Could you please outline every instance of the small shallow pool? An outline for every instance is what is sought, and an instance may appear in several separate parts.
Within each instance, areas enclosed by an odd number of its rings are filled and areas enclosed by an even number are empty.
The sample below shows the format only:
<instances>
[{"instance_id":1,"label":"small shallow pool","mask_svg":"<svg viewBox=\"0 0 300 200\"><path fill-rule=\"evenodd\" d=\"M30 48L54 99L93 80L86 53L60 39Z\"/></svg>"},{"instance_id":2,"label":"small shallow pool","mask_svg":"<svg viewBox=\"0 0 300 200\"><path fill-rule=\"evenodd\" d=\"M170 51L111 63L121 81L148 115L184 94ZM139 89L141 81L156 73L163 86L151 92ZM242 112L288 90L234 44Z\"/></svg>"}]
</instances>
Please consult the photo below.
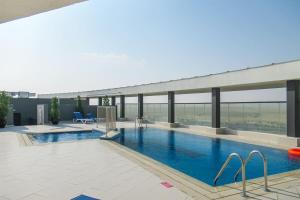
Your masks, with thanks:
<instances>
[{"instance_id":1,"label":"small shallow pool","mask_svg":"<svg viewBox=\"0 0 300 200\"><path fill-rule=\"evenodd\" d=\"M268 173L269 175L300 169L300 160L289 157L287 151L278 149L221 139L213 138L185 133L177 131L171 131L153 128L139 129L121 129L121 136L114 141L151 158L188 175L192 177L213 186L213 180L230 153L234 152L238 153L245 159L251 150L258 150L265 154L268 161ZM263 176L263 162L258 156L254 156L252 160L247 164L246 173L247 179L257 178ZM233 182L233 175L240 166L240 161L236 158L234 158L227 167L219 180L218 185L228 184Z\"/></svg>"},{"instance_id":2,"label":"small shallow pool","mask_svg":"<svg viewBox=\"0 0 300 200\"><path fill-rule=\"evenodd\" d=\"M80 131L68 132L52 133L34 134L32 136L33 140L38 142L39 143L48 143L52 142L69 141L75 140L94 139L98 139L103 133L98 131L94 131Z\"/></svg>"}]
</instances>

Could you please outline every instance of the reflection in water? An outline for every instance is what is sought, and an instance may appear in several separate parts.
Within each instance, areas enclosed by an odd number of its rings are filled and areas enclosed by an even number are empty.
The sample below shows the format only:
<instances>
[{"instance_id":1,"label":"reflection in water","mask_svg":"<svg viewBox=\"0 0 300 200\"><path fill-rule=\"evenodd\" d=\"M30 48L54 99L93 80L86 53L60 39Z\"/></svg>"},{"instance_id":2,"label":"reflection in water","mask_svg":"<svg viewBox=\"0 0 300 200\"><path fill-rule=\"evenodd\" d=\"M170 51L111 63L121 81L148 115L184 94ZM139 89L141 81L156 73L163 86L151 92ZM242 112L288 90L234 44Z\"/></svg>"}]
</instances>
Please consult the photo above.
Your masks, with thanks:
<instances>
[{"instance_id":1,"label":"reflection in water","mask_svg":"<svg viewBox=\"0 0 300 200\"><path fill-rule=\"evenodd\" d=\"M175 134L173 130L169 130L171 131L168 131L168 145L170 150L175 150Z\"/></svg>"},{"instance_id":2,"label":"reflection in water","mask_svg":"<svg viewBox=\"0 0 300 200\"><path fill-rule=\"evenodd\" d=\"M288 157L290 161L298 161L299 162L300 161L300 157L298 156L296 156L288 154Z\"/></svg>"},{"instance_id":3,"label":"reflection in water","mask_svg":"<svg viewBox=\"0 0 300 200\"><path fill-rule=\"evenodd\" d=\"M53 142L57 142L59 139L59 134L53 134L52 141Z\"/></svg>"},{"instance_id":4,"label":"reflection in water","mask_svg":"<svg viewBox=\"0 0 300 200\"><path fill-rule=\"evenodd\" d=\"M212 140L211 143L212 154L214 157L216 161L216 162L221 163L219 162L223 162L223 160L220 160L221 156L221 140L218 138L216 138Z\"/></svg>"},{"instance_id":5,"label":"reflection in water","mask_svg":"<svg viewBox=\"0 0 300 200\"><path fill-rule=\"evenodd\" d=\"M76 134L77 139L81 139L83 135L83 133L80 133Z\"/></svg>"},{"instance_id":6,"label":"reflection in water","mask_svg":"<svg viewBox=\"0 0 300 200\"><path fill-rule=\"evenodd\" d=\"M168 155L170 158L171 159L175 159L176 157L175 139L175 134L173 130L169 130L171 131L168 131Z\"/></svg>"},{"instance_id":7,"label":"reflection in water","mask_svg":"<svg viewBox=\"0 0 300 200\"><path fill-rule=\"evenodd\" d=\"M142 150L143 148L143 143L144 145L143 136L143 128L141 127L137 129L138 133L138 145Z\"/></svg>"},{"instance_id":8,"label":"reflection in water","mask_svg":"<svg viewBox=\"0 0 300 200\"><path fill-rule=\"evenodd\" d=\"M120 128L120 142L123 146L125 143L125 129L124 128Z\"/></svg>"}]
</instances>

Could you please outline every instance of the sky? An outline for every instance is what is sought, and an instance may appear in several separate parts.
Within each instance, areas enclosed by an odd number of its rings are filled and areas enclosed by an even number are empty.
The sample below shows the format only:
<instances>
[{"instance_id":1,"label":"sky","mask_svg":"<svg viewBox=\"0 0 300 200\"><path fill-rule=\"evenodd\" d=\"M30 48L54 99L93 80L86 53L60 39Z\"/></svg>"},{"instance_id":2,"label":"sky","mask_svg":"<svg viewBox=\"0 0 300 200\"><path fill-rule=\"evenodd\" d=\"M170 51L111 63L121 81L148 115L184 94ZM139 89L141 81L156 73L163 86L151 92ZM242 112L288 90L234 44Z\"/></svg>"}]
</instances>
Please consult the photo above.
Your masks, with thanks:
<instances>
[{"instance_id":1,"label":"sky","mask_svg":"<svg viewBox=\"0 0 300 200\"><path fill-rule=\"evenodd\" d=\"M100 89L140 84L209 74L291 60L300 59L300 1L294 0L254 0L250 1L242 0L229 0L225 1L207 0L91 0L30 17L0 24L0 61L1 79L0 90L15 91L27 91L39 93L67 92ZM281 89L278 93L281 99L284 94Z\"/></svg>"}]
</instances>

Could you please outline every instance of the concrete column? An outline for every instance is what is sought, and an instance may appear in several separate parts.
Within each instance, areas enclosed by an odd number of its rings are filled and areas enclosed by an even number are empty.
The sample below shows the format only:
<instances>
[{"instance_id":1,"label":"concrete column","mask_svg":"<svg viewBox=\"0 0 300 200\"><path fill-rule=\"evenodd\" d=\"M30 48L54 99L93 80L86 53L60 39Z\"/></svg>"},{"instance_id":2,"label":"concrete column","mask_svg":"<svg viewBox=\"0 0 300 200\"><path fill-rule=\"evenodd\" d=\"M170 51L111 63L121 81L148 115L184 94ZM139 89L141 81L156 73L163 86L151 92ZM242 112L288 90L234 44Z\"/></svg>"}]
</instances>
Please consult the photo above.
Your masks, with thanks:
<instances>
[{"instance_id":1,"label":"concrete column","mask_svg":"<svg viewBox=\"0 0 300 200\"><path fill-rule=\"evenodd\" d=\"M124 95L120 95L120 118L125 118L125 96Z\"/></svg>"},{"instance_id":2,"label":"concrete column","mask_svg":"<svg viewBox=\"0 0 300 200\"><path fill-rule=\"evenodd\" d=\"M116 105L116 100L115 96L112 96L111 99L111 105L114 106Z\"/></svg>"},{"instance_id":3,"label":"concrete column","mask_svg":"<svg viewBox=\"0 0 300 200\"><path fill-rule=\"evenodd\" d=\"M287 81L287 88L286 86L287 92L287 136L292 137L300 137L300 131L299 104L299 88L300 84L299 80L289 80L291 81Z\"/></svg>"},{"instance_id":4,"label":"concrete column","mask_svg":"<svg viewBox=\"0 0 300 200\"><path fill-rule=\"evenodd\" d=\"M138 94L138 118L141 119L143 118L143 94Z\"/></svg>"},{"instance_id":5,"label":"concrete column","mask_svg":"<svg viewBox=\"0 0 300 200\"><path fill-rule=\"evenodd\" d=\"M174 107L175 101L175 93L173 91L169 91L168 94L168 123L174 123L175 121L175 105Z\"/></svg>"},{"instance_id":6,"label":"concrete column","mask_svg":"<svg viewBox=\"0 0 300 200\"><path fill-rule=\"evenodd\" d=\"M212 88L211 93L212 91L212 128L220 128L220 88Z\"/></svg>"},{"instance_id":7,"label":"concrete column","mask_svg":"<svg viewBox=\"0 0 300 200\"><path fill-rule=\"evenodd\" d=\"M102 106L102 97L98 97L98 105L101 106Z\"/></svg>"}]
</instances>

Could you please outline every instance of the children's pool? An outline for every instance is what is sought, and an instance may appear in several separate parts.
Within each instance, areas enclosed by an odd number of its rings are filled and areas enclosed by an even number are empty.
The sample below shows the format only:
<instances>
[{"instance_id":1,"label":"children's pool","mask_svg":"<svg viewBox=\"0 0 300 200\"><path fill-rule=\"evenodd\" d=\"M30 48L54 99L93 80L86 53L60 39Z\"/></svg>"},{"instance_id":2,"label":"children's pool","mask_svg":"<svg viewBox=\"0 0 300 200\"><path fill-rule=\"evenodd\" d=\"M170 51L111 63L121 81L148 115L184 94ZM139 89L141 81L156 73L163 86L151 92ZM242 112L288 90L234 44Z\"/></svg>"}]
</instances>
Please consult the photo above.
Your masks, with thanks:
<instances>
[{"instance_id":1,"label":"children's pool","mask_svg":"<svg viewBox=\"0 0 300 200\"><path fill-rule=\"evenodd\" d=\"M104 133L97 131L73 131L75 132L70 132L52 133L34 134L33 137L33 139L39 143L46 143L55 142L68 141L77 140L92 139L96 139L100 137Z\"/></svg>"}]
</instances>

